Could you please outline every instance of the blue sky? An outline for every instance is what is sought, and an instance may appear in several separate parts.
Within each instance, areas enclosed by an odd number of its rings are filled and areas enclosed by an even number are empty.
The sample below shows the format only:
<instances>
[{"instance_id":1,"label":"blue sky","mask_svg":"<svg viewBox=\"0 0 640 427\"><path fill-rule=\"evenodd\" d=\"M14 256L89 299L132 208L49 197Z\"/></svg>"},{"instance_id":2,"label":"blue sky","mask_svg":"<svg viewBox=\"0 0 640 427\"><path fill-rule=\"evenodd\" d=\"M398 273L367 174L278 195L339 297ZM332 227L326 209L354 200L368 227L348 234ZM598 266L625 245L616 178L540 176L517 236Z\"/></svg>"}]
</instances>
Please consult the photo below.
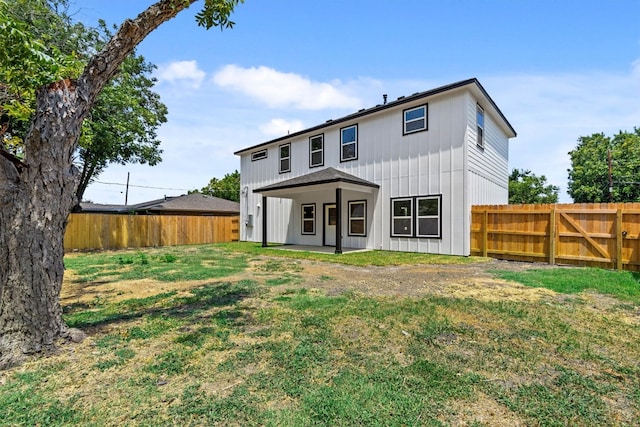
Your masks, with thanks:
<instances>
[{"instance_id":1,"label":"blue sky","mask_svg":"<svg viewBox=\"0 0 640 427\"><path fill-rule=\"evenodd\" d=\"M239 168L239 159L232 152L380 103L385 92L392 99L476 76L519 134L510 142L510 168L528 169L561 187L560 201L571 202L566 192L569 155L579 136L602 132L608 135L640 126L640 0L522 0L450 1L326 0L322 1L246 0L233 15L234 30L202 29L194 21L200 2L151 33L140 45L137 52L158 66L156 89L169 109L168 121L158 132L164 152L162 163L154 167L143 165L110 166L87 191L85 197L97 203L124 203L124 186L104 183L124 184L130 171L129 203L186 193ZM114 0L75 0L71 10L75 18L91 25L101 18L116 25L144 10L152 1Z\"/></svg>"}]
</instances>

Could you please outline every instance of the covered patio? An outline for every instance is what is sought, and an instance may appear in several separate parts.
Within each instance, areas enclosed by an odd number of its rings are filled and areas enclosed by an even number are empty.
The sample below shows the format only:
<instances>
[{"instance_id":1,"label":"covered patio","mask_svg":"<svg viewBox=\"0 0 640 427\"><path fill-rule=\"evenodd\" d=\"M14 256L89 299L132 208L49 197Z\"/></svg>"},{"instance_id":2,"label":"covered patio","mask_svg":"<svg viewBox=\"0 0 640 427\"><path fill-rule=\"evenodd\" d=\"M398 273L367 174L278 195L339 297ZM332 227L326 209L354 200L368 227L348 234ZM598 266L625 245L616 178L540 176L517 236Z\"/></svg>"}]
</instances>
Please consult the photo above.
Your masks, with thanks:
<instances>
[{"instance_id":1,"label":"covered patio","mask_svg":"<svg viewBox=\"0 0 640 427\"><path fill-rule=\"evenodd\" d=\"M299 245L289 245L293 246L309 246L320 252L333 252L339 255L348 249L342 247L342 225L343 221L342 216L343 199L342 194L343 190L347 190L370 194L379 189L379 185L333 168L329 167L318 171L276 183L253 190L254 193L262 194L262 205L263 209L262 222L262 246L266 248L268 243L267 234L268 219L267 214L268 198L273 197L293 199L303 194L314 192L319 192L335 194L334 198L336 215L335 226L335 246L326 243L321 246Z\"/></svg>"},{"instance_id":2,"label":"covered patio","mask_svg":"<svg viewBox=\"0 0 640 427\"><path fill-rule=\"evenodd\" d=\"M325 253L335 253L334 247L330 246L301 245L291 244L292 245L285 244L280 246L268 246L269 249L278 250L282 250L302 252ZM350 248L342 247L342 254L351 253L372 251L372 249L360 248Z\"/></svg>"}]
</instances>

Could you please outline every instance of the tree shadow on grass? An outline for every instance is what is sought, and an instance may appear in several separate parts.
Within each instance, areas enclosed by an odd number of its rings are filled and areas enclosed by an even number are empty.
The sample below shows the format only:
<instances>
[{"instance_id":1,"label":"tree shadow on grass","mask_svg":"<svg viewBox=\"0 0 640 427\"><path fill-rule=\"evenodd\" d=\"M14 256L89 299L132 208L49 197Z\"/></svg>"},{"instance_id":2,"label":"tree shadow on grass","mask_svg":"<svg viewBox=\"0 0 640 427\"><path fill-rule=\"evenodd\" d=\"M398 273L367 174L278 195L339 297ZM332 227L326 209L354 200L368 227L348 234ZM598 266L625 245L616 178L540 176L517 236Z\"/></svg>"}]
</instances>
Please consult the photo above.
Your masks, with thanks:
<instances>
[{"instance_id":1,"label":"tree shadow on grass","mask_svg":"<svg viewBox=\"0 0 640 427\"><path fill-rule=\"evenodd\" d=\"M144 298L131 299L107 305L97 309L89 309L81 304L68 305L62 309L66 312L64 317L68 326L75 328L98 328L110 324L115 324L149 316L158 316L182 319L193 317L213 307L232 306L249 297L256 295L259 291L256 282L244 280L236 283L224 282L215 282L195 288L190 291L191 295L176 297L177 292L173 291Z\"/></svg>"}]
</instances>

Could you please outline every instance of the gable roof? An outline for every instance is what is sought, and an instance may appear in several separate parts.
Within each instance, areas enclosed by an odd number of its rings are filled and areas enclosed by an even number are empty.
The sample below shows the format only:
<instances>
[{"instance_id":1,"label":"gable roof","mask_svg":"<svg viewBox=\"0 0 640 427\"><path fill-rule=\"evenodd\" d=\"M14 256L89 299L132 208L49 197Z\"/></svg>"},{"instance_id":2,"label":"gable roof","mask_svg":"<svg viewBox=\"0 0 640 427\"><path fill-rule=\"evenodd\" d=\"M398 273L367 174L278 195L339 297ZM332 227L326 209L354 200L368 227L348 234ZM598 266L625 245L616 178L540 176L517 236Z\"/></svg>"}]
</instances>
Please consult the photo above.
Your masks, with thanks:
<instances>
[{"instance_id":1,"label":"gable roof","mask_svg":"<svg viewBox=\"0 0 640 427\"><path fill-rule=\"evenodd\" d=\"M269 185L253 190L254 193L260 193L279 190L289 189L299 187L305 187L315 185L335 183L345 183L374 188L379 188L379 185L363 179L338 170L332 167L328 168Z\"/></svg>"},{"instance_id":2,"label":"gable roof","mask_svg":"<svg viewBox=\"0 0 640 427\"><path fill-rule=\"evenodd\" d=\"M367 109L362 109L355 113L336 119L331 119L322 124L318 125L290 134L262 143L236 151L234 155L240 155L246 152L254 150L258 148L296 137L311 132L316 132L320 130L337 124L355 119L372 114L401 105L442 93L462 88L468 86L477 95L486 99L490 107L501 120L505 129L513 137L518 136L515 130L495 103L480 83L475 77L422 92L418 92L408 96L402 96L393 101Z\"/></svg>"},{"instance_id":3,"label":"gable roof","mask_svg":"<svg viewBox=\"0 0 640 427\"><path fill-rule=\"evenodd\" d=\"M204 195L199 193L194 193L175 197L167 197L131 205L105 205L89 203L81 203L81 212L90 213L145 213L150 212L152 213L159 212L209 213L238 214L240 210L239 203L216 197Z\"/></svg>"}]
</instances>

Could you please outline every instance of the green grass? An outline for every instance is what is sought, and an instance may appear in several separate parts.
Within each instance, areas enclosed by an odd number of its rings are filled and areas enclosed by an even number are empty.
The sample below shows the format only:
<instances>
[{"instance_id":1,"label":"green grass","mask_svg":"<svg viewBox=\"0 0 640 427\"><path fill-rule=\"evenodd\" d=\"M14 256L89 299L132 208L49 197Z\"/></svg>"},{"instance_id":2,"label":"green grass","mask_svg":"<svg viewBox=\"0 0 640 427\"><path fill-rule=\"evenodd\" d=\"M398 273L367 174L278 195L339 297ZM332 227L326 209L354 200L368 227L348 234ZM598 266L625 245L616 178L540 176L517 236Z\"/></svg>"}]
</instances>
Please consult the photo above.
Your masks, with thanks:
<instances>
[{"instance_id":1,"label":"green grass","mask_svg":"<svg viewBox=\"0 0 640 427\"><path fill-rule=\"evenodd\" d=\"M229 252L275 257L312 260L337 263L358 266L388 266L418 264L466 264L486 261L490 258L442 255L418 253L386 251L377 250L373 251L345 253L341 254L322 253L299 251L277 250L278 244L269 244L268 248L263 248L260 243L246 242L217 243L213 246Z\"/></svg>"},{"instance_id":2,"label":"green grass","mask_svg":"<svg viewBox=\"0 0 640 427\"><path fill-rule=\"evenodd\" d=\"M624 301L640 304L640 276L636 273L625 271L616 271L593 268L553 268L551 269L534 269L522 272L504 271L496 272L501 278L521 283L531 287L541 287L565 294L576 294L586 291L594 291L612 296Z\"/></svg>"},{"instance_id":3,"label":"green grass","mask_svg":"<svg viewBox=\"0 0 640 427\"><path fill-rule=\"evenodd\" d=\"M179 248L171 247L156 249L129 251L92 253L71 256L65 258L65 266L78 274L77 282L114 282L128 280L150 279L168 282L212 279L225 277L243 271L247 266L247 256L241 253L228 254L212 245L200 245Z\"/></svg>"},{"instance_id":4,"label":"green grass","mask_svg":"<svg viewBox=\"0 0 640 427\"><path fill-rule=\"evenodd\" d=\"M260 258L259 254L230 253L217 246L142 252L144 257L135 252L73 255L75 277L92 287L106 286L104 271L119 265L145 268L157 264L173 265L176 275L187 276L192 264L183 261L194 251L208 253L199 263L225 265L223 258L252 260L260 267L244 279L218 281L216 271L210 280L198 281L188 288L118 301L103 298L64 307L67 324L85 329L91 336L81 345L64 345L58 354L33 361L0 375L0 415L3 425L70 425L187 426L212 425L273 426L432 426L461 425L488 426L497 422L514 425L639 425L640 416L640 328L632 320L638 308L627 302L601 314L577 299L530 301L491 301L428 295L413 298L364 296L355 292L327 295L322 290L301 288L303 273L290 258ZM557 272L565 276L563 282L585 282L605 293L619 273L573 269L542 269L556 274L533 272L537 285L568 293L581 292L581 288L556 288ZM340 284L338 274L322 278ZM625 301L624 293L609 293ZM277 282L284 270L287 281ZM617 286L633 286L628 281Z\"/></svg>"}]
</instances>

